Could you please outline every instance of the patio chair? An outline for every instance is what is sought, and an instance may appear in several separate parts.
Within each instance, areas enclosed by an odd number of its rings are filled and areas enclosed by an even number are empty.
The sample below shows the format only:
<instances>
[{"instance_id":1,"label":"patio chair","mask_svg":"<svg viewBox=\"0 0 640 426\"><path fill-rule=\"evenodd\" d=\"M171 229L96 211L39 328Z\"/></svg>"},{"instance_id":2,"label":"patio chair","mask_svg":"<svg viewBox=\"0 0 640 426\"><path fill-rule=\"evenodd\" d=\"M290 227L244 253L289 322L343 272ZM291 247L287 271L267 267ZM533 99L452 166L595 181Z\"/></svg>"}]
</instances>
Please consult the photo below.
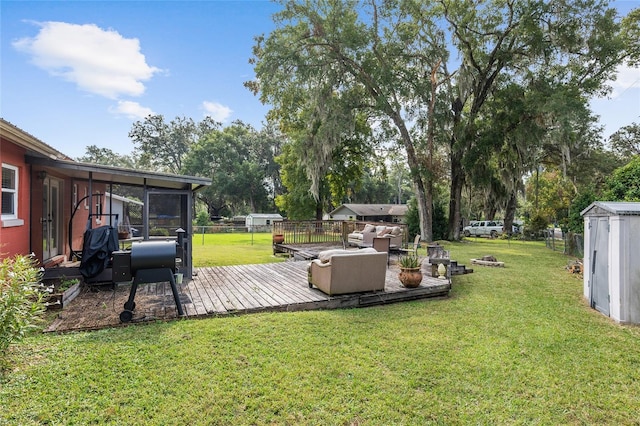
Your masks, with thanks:
<instances>
[{"instance_id":1,"label":"patio chair","mask_svg":"<svg viewBox=\"0 0 640 426\"><path fill-rule=\"evenodd\" d=\"M373 248L378 252L383 252L387 253L387 267L389 267L389 261L390 245L391 239L389 238L379 237L375 237L373 240Z\"/></svg>"},{"instance_id":2,"label":"patio chair","mask_svg":"<svg viewBox=\"0 0 640 426\"><path fill-rule=\"evenodd\" d=\"M404 255L410 254L417 255L420 239L421 238L419 234L417 234L412 245L404 248L398 248L399 254L406 254Z\"/></svg>"}]
</instances>

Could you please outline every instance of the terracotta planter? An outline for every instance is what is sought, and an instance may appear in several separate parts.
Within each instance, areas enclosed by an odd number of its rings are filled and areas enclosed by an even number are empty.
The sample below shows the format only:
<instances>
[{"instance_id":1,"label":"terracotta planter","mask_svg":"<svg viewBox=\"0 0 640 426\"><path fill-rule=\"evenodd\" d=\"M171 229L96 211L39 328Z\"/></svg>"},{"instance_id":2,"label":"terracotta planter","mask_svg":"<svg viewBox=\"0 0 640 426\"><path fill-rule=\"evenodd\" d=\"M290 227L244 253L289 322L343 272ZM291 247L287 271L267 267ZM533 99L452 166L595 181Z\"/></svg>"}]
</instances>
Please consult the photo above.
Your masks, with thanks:
<instances>
[{"instance_id":1,"label":"terracotta planter","mask_svg":"<svg viewBox=\"0 0 640 426\"><path fill-rule=\"evenodd\" d=\"M284 235L282 234L274 234L273 237L273 243L278 244L280 244L284 242Z\"/></svg>"},{"instance_id":2,"label":"terracotta planter","mask_svg":"<svg viewBox=\"0 0 640 426\"><path fill-rule=\"evenodd\" d=\"M418 287L421 283L423 276L420 267L414 268L404 268L400 267L401 271L399 274L399 278L404 287L409 288L414 288Z\"/></svg>"}]
</instances>

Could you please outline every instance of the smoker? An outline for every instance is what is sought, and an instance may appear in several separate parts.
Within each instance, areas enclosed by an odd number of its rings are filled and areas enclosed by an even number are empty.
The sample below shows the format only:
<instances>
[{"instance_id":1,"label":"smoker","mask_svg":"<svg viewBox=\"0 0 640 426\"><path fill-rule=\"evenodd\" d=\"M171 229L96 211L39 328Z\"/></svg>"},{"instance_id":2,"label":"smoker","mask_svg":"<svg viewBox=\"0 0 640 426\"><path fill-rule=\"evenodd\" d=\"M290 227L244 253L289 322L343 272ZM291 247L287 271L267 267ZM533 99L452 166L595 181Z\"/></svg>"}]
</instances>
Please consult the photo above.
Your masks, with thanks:
<instances>
[{"instance_id":1,"label":"smoker","mask_svg":"<svg viewBox=\"0 0 640 426\"><path fill-rule=\"evenodd\" d=\"M135 295L139 284L163 282L170 282L177 310L180 316L184 315L180 301L174 276L176 269L177 241L169 240L165 241L141 241L133 242L130 251L119 251L113 253L113 282L126 281L134 278L128 299L124 305L124 310L120 314L121 323L132 321L135 306Z\"/></svg>"}]
</instances>

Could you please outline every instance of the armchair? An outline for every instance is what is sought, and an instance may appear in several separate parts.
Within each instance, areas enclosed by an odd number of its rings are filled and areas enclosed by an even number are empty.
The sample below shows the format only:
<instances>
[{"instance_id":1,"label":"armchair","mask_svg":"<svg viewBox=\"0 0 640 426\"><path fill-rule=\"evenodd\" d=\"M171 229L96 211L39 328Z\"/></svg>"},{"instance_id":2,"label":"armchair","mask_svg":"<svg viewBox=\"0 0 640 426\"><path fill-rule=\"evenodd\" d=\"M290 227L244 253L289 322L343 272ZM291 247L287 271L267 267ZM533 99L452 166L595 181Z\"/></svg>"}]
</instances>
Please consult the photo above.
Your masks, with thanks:
<instances>
[{"instance_id":1,"label":"armchair","mask_svg":"<svg viewBox=\"0 0 640 426\"><path fill-rule=\"evenodd\" d=\"M360 292L384 290L387 264L387 252L378 252L371 247L355 251L345 251L333 250L328 261L324 262L320 259L326 259L321 251L318 259L313 260L309 265L308 276L309 288L316 287L328 295L333 295Z\"/></svg>"}]
</instances>

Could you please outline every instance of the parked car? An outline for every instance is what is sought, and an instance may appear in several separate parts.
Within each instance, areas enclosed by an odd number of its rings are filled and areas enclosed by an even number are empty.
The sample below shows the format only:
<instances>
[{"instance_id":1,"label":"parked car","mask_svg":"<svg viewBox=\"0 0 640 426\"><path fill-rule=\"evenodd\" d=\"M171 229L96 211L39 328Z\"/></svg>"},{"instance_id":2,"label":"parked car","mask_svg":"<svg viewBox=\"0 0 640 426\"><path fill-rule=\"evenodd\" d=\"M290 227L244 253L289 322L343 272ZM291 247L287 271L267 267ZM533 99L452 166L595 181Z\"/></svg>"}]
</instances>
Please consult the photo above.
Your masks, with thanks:
<instances>
[{"instance_id":1,"label":"parked car","mask_svg":"<svg viewBox=\"0 0 640 426\"><path fill-rule=\"evenodd\" d=\"M502 222L496 221L473 221L470 225L463 228L463 234L465 237L476 236L489 236L494 238L502 234L503 230Z\"/></svg>"}]
</instances>

